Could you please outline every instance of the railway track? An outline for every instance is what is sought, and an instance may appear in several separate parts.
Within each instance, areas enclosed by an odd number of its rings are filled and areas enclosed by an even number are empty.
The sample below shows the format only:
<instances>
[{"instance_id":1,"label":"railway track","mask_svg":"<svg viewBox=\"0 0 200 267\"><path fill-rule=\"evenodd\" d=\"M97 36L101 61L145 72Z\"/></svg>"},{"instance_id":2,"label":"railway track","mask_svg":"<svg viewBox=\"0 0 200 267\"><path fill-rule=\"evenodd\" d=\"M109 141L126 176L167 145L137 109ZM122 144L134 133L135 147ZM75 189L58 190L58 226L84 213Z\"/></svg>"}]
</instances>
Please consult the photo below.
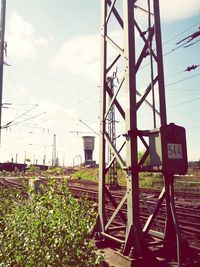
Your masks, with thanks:
<instances>
[{"instance_id":1,"label":"railway track","mask_svg":"<svg viewBox=\"0 0 200 267\"><path fill-rule=\"evenodd\" d=\"M185 193L181 194L181 201L178 197L176 200L176 211L181 231L184 237L188 239L190 243L196 250L200 252L200 213L199 204L193 202L196 198L196 193L195 196L191 196L192 202L189 204L187 200L187 207L185 201L182 201L182 199ZM140 204L140 212L141 222L146 221L150 213L149 213L155 205L157 198L157 191L150 190L151 193L150 196L147 194L148 189L140 192L141 197ZM90 187L89 184L86 188L81 182L70 182L69 183L71 191L75 197L79 197L84 194L89 198L96 201L98 200L98 192L97 188ZM164 231L165 222L165 218L166 208L164 203L157 217L157 223L159 224L154 226L155 230ZM119 190L119 192L115 191L112 196L113 196L117 204L119 203L122 198L123 192ZM121 212L126 216L126 205L123 205ZM109 205L107 210L111 212L115 209ZM189 197L189 194L186 194L186 197Z\"/></svg>"},{"instance_id":2,"label":"railway track","mask_svg":"<svg viewBox=\"0 0 200 267\"><path fill-rule=\"evenodd\" d=\"M182 233L189 241L192 246L200 253L200 212L198 200L199 195L195 194L194 195L186 193L177 193L176 196L176 210L179 223ZM78 198L84 196L96 202L98 201L98 192L97 183L92 181L78 180L73 180L69 179L68 182L69 187L73 195ZM141 224L148 218L150 210L154 207L159 190L145 189L140 192L141 197L140 206ZM21 181L17 178L5 177L0 179L0 187L15 188L13 189L22 190L24 194L26 191L25 187ZM165 215L166 209L164 203L157 217L157 224L153 227L155 227L155 231L163 231L165 223ZM113 196L116 202L119 203L123 196L124 192L124 188L121 188L121 190L113 192ZM126 217L126 204L124 204L121 211ZM120 223L123 230L125 230L125 225L118 219L116 224ZM108 214L113 211L113 207L109 205L107 210ZM43 178L39 179L44 183L48 181ZM184 195L187 200L186 203L184 199ZM189 204L188 199L191 199L190 203Z\"/></svg>"}]
</instances>

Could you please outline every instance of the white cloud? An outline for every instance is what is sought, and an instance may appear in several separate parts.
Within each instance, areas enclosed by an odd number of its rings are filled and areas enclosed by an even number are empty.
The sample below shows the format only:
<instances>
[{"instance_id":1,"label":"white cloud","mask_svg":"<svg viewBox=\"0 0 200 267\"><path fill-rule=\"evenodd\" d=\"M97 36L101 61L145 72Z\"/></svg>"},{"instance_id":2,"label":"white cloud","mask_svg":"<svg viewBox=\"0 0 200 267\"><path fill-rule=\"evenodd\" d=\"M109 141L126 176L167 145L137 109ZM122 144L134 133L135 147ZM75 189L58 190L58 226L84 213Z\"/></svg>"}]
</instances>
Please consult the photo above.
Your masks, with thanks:
<instances>
[{"instance_id":1,"label":"white cloud","mask_svg":"<svg viewBox=\"0 0 200 267\"><path fill-rule=\"evenodd\" d=\"M52 35L49 31L47 34L49 40L54 40L54 38L53 33Z\"/></svg>"},{"instance_id":2,"label":"white cloud","mask_svg":"<svg viewBox=\"0 0 200 267\"><path fill-rule=\"evenodd\" d=\"M44 111L46 112L45 118L46 116L46 121L44 125L46 128L52 128L50 129L57 128L65 128L65 129L70 125L72 125L76 117L72 110L69 110L58 104L53 103L49 102L45 102L47 103L39 103L39 105L42 113L43 110Z\"/></svg>"},{"instance_id":3,"label":"white cloud","mask_svg":"<svg viewBox=\"0 0 200 267\"><path fill-rule=\"evenodd\" d=\"M37 34L35 29L34 26L27 22L15 11L13 11L8 19L8 23L6 34L6 40L9 44L8 49L8 54L12 56L18 57L26 59L33 59L37 57L37 48L40 46L47 46L47 40Z\"/></svg>"},{"instance_id":4,"label":"white cloud","mask_svg":"<svg viewBox=\"0 0 200 267\"><path fill-rule=\"evenodd\" d=\"M66 72L70 74L79 75L86 75L90 78L96 82L99 82L100 74L99 75L100 69L100 34L92 34L90 35L83 35L75 36L66 41L62 46L56 55L50 63L51 68L57 69ZM110 37L120 46L122 45L122 34L118 31L114 31L110 33ZM116 52L114 48L110 47L109 50L108 61L115 56L116 56Z\"/></svg>"},{"instance_id":5,"label":"white cloud","mask_svg":"<svg viewBox=\"0 0 200 267\"><path fill-rule=\"evenodd\" d=\"M68 40L64 43L59 51L50 64L53 68L64 71L70 74L77 74L75 75L86 74L91 75L91 69L97 70L98 61L100 56L99 45L100 40L98 35L82 35L78 36L75 36Z\"/></svg>"},{"instance_id":6,"label":"white cloud","mask_svg":"<svg viewBox=\"0 0 200 267\"><path fill-rule=\"evenodd\" d=\"M169 22L179 20L186 19L194 15L196 15L200 13L200 0L194 0L190 1L186 0L175 0L177 1L171 0L164 0L160 1L160 3L161 15L163 19L163 20Z\"/></svg>"},{"instance_id":7,"label":"white cloud","mask_svg":"<svg viewBox=\"0 0 200 267\"><path fill-rule=\"evenodd\" d=\"M161 19L166 22L172 22L174 21L186 19L191 17L200 13L200 0L191 0L193 1L185 0L160 0L159 3L160 3ZM147 9L147 1L145 0L137 0L137 5L144 8L145 9ZM141 14L145 14L139 11L137 11Z\"/></svg>"},{"instance_id":8,"label":"white cloud","mask_svg":"<svg viewBox=\"0 0 200 267\"><path fill-rule=\"evenodd\" d=\"M46 163L51 162L52 153L53 135L56 134L57 140L57 149L59 156L61 162L64 155L65 157L65 162L70 164L74 155L82 153L82 141L81 137L69 132L77 122L76 117L72 110L67 109L61 105L49 102L40 102L37 108L36 108L19 119L19 121L25 120L26 118L35 117L25 122L2 131L2 148L5 152L0 154L0 161L6 161L11 159L11 154L14 158L16 153L18 153L18 162L24 162L24 154L26 150L27 158L33 159L36 155L41 165L44 154L44 149L46 152ZM14 114L16 115L11 114L10 118L5 121L7 122L25 112L23 111L19 111ZM45 114L42 114L44 110ZM40 114L42 116L36 116Z\"/></svg>"}]
</instances>

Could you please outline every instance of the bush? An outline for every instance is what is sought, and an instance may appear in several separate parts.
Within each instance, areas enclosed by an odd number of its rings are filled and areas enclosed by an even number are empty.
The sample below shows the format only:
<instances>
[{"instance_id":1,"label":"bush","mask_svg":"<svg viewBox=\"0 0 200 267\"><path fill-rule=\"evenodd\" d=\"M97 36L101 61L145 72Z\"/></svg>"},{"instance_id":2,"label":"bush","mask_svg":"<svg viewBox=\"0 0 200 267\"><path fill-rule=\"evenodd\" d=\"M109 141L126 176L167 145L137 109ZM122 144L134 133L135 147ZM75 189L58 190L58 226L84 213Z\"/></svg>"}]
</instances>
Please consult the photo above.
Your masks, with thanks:
<instances>
[{"instance_id":1,"label":"bush","mask_svg":"<svg viewBox=\"0 0 200 267\"><path fill-rule=\"evenodd\" d=\"M35 266L39 267L50 266L75 266L79 267L88 266L95 266L99 258L95 252L95 247L90 238L90 233L95 221L95 214L91 203L83 199L79 201L73 198L71 194L67 189L65 185L57 186L51 184L43 188L44 194L42 195L31 193L31 197L27 199L19 194L6 189L0 189L1 205L0 216L0 267L17 266Z\"/></svg>"}]
</instances>

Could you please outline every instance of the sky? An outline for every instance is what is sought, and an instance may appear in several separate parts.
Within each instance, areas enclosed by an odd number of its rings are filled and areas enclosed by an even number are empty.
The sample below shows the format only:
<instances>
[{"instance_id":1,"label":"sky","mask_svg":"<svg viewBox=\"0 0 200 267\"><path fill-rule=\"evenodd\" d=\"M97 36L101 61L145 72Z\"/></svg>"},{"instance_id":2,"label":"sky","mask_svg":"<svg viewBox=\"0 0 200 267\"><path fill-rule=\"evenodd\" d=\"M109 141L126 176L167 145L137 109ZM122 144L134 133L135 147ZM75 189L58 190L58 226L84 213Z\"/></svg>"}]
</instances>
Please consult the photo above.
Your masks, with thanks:
<instances>
[{"instance_id":1,"label":"sky","mask_svg":"<svg viewBox=\"0 0 200 267\"><path fill-rule=\"evenodd\" d=\"M9 66L4 65L2 127L9 123L9 127L2 129L0 153L0 162L11 161L23 163L26 157L34 163L42 164L45 155L45 164L51 164L54 136L56 136L56 151L61 165L79 164L83 156L83 144L82 135L96 135L95 141L94 160L98 161L98 136L88 128L92 128L97 133L99 129L100 57L100 0L76 0L72 1L66 0L8 0L6 14L6 31L5 40L7 44L7 55L4 59ZM199 41L189 47L182 47L175 50L177 42L197 31L200 24L200 0L164 0L160 1L164 60L165 80L168 122L173 122L186 128L188 153L189 160L200 160L200 123L199 119L200 105L200 94L199 90L200 76L200 67L190 72L183 72L188 66L200 64ZM144 0L137 0L138 4L145 7ZM113 24L113 35L119 35ZM195 41L200 40L199 36Z\"/></svg>"}]
</instances>

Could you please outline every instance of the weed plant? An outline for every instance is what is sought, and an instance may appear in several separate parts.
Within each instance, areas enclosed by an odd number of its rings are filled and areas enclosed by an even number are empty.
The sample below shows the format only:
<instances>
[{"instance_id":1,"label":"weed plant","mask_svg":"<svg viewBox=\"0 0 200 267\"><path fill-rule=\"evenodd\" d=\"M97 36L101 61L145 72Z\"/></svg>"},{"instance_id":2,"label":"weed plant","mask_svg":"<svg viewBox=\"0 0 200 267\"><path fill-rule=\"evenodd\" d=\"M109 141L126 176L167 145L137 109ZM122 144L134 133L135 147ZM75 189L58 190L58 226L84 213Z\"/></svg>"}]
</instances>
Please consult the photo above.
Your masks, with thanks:
<instances>
[{"instance_id":1,"label":"weed plant","mask_svg":"<svg viewBox=\"0 0 200 267\"><path fill-rule=\"evenodd\" d=\"M91 203L85 199L77 200L72 196L65 184L59 185L52 182L42 189L43 194L35 194L32 190L28 198L24 196L19 192L14 191L7 189L0 188L0 267L11 267L9 266L24 267L34 266L41 267L59 266L75 267L96 266L101 257L96 254L94 245L90 238L91 231L95 222L95 212Z\"/></svg>"}]
</instances>

